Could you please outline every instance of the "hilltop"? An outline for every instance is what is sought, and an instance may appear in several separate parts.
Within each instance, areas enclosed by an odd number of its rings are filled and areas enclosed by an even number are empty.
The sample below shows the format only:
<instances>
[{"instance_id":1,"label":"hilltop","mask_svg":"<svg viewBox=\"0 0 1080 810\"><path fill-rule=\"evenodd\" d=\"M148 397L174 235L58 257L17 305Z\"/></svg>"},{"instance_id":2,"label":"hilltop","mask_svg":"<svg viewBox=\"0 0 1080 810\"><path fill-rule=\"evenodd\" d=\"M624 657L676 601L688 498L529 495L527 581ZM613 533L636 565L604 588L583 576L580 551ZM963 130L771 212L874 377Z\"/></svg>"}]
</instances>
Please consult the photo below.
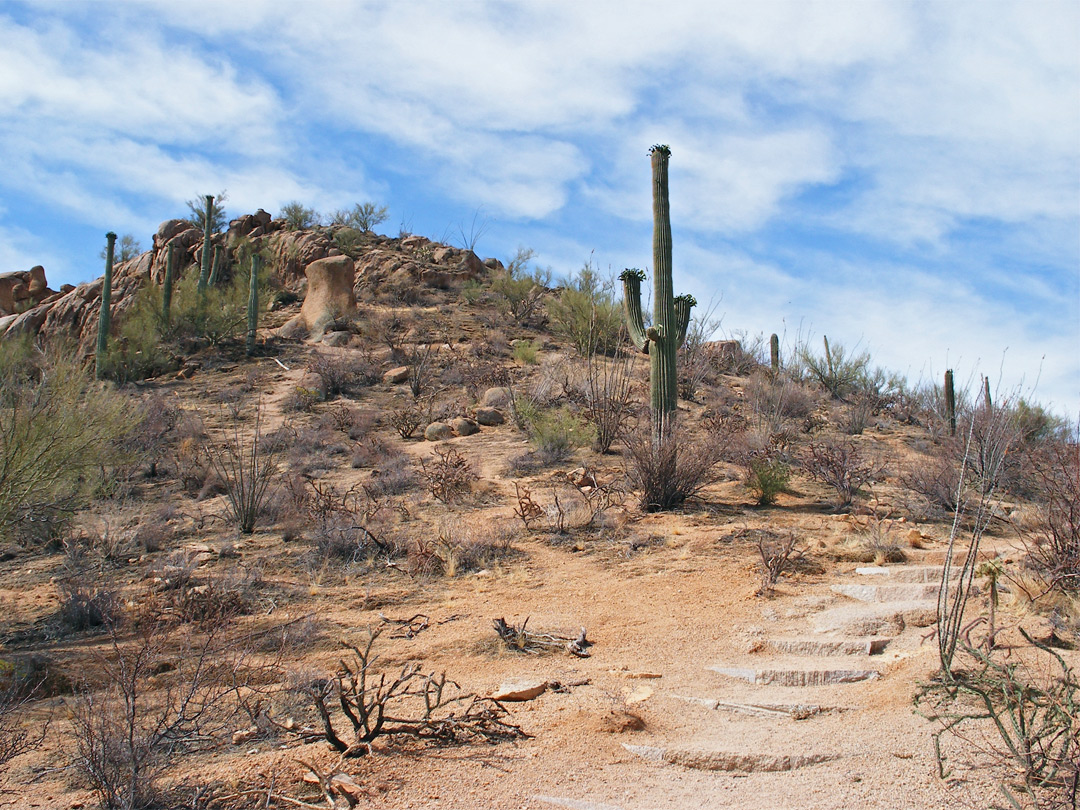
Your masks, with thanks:
<instances>
[{"instance_id":1,"label":"hilltop","mask_svg":"<svg viewBox=\"0 0 1080 810\"><path fill-rule=\"evenodd\" d=\"M386 237L355 228L296 228L257 211L213 236L218 271L205 299L194 288L205 249L202 231L183 219L162 223L149 251L116 264L108 381L94 383L79 362L94 351L103 280L52 292L38 268L0 286L6 459L29 447L41 468L63 452L49 477L16 479L6 466L0 593L8 610L0 656L7 697L0 714L0 740L18 740L2 776L20 806L335 807L578 808L921 808L989 805L1037 780L1040 807L1076 800L1076 702L1080 473L1075 440L1045 412L1004 395L960 397L952 430L941 387L913 390L844 347L795 347L773 361L764 342L713 341L699 319L680 353L678 461L656 460L647 429L648 361L626 346L618 291L587 267L559 288L522 253L505 263L417 236ZM977 578L955 633L965 671L1035 685L1051 698L1036 711L1057 736L1039 739L1052 760L1022 773L991 725L975 718L941 740L950 774L939 779L933 734L942 727L911 711L949 707L939 674L939 589L953 579L974 539L981 549L962 575ZM696 477L675 509L653 510L647 482L673 472ZM263 256L256 349L244 349L250 256ZM161 315L169 246L178 272L170 316ZM383 734L353 733L372 729L380 699L391 704Z\"/></svg>"}]
</instances>

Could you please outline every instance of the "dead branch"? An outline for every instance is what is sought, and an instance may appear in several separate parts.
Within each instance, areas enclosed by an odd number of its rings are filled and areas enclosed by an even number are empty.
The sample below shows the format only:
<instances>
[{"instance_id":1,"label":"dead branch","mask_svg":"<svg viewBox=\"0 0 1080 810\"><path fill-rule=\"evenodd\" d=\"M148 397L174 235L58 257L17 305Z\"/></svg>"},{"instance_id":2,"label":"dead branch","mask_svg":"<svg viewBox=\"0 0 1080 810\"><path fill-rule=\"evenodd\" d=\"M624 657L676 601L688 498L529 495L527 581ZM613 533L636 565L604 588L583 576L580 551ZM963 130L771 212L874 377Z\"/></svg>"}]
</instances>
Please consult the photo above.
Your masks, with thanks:
<instances>
[{"instance_id":1,"label":"dead branch","mask_svg":"<svg viewBox=\"0 0 1080 810\"><path fill-rule=\"evenodd\" d=\"M550 633L541 633L526 630L528 618L519 626L507 624L504 618L493 619L494 630L510 649L531 654L540 654L562 649L578 657L589 657L588 648L593 645L586 637L586 630L584 626L576 638Z\"/></svg>"}]
</instances>

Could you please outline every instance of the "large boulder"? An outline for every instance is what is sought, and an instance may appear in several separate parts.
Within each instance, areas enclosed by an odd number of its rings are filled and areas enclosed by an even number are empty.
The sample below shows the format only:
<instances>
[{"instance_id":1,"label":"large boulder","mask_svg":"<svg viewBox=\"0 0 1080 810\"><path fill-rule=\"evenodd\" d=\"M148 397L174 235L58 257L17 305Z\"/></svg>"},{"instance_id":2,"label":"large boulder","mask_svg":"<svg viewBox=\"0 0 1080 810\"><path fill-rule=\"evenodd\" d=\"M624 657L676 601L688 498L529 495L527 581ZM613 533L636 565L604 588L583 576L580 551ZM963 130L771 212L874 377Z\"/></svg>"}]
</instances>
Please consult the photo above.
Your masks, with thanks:
<instances>
[{"instance_id":1,"label":"large boulder","mask_svg":"<svg viewBox=\"0 0 1080 810\"><path fill-rule=\"evenodd\" d=\"M48 288L44 268L38 264L30 270L0 274L0 316L14 314L36 306L46 298L56 294Z\"/></svg>"},{"instance_id":2,"label":"large boulder","mask_svg":"<svg viewBox=\"0 0 1080 810\"><path fill-rule=\"evenodd\" d=\"M307 290L300 317L313 338L318 338L333 325L351 317L355 310L356 300L353 289L354 265L350 257L342 255L329 257L314 261L306 267Z\"/></svg>"}]
</instances>

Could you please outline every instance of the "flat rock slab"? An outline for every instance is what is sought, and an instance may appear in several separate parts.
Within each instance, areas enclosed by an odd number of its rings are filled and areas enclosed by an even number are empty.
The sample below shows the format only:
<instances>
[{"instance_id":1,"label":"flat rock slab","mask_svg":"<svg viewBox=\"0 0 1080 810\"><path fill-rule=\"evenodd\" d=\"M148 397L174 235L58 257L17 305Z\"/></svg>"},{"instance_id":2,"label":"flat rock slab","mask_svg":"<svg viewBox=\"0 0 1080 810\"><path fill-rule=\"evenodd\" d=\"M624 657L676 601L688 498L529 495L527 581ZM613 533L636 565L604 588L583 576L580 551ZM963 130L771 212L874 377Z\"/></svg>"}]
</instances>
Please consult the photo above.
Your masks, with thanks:
<instances>
[{"instance_id":1,"label":"flat rock slab","mask_svg":"<svg viewBox=\"0 0 1080 810\"><path fill-rule=\"evenodd\" d=\"M890 582L903 583L940 583L943 571L943 566L937 565L899 565L895 566L873 566L856 568L856 575L871 577L887 577ZM960 566L954 566L950 571L950 580L957 579L960 574Z\"/></svg>"},{"instance_id":2,"label":"flat rock slab","mask_svg":"<svg viewBox=\"0 0 1080 810\"><path fill-rule=\"evenodd\" d=\"M889 602L901 602L931 600L936 600L941 588L938 584L926 584L910 583L908 584L840 584L831 586L832 591L859 601L880 603Z\"/></svg>"},{"instance_id":3,"label":"flat rock slab","mask_svg":"<svg viewBox=\"0 0 1080 810\"><path fill-rule=\"evenodd\" d=\"M813 619L814 627L817 632L826 633L838 632L853 637L861 637L875 635L893 635L901 633L906 626L927 627L936 621L937 603L930 600L918 600L909 602L863 603L849 603L819 613Z\"/></svg>"},{"instance_id":4,"label":"flat rock slab","mask_svg":"<svg viewBox=\"0 0 1080 810\"><path fill-rule=\"evenodd\" d=\"M760 669L729 667L708 667L709 670L724 676L741 680L758 685L769 685L802 687L852 683L880 678L880 673L875 670L851 669Z\"/></svg>"},{"instance_id":5,"label":"flat rock slab","mask_svg":"<svg viewBox=\"0 0 1080 810\"><path fill-rule=\"evenodd\" d=\"M535 801L559 807L570 808L570 810L622 810L620 807L613 805L581 799L557 797L545 796L535 796L531 798Z\"/></svg>"},{"instance_id":6,"label":"flat rock slab","mask_svg":"<svg viewBox=\"0 0 1080 810\"><path fill-rule=\"evenodd\" d=\"M887 638L869 638L863 639L851 638L849 639L825 639L821 640L801 639L771 639L767 642L768 646L780 652L792 655L817 656L880 655L891 640Z\"/></svg>"},{"instance_id":7,"label":"flat rock slab","mask_svg":"<svg viewBox=\"0 0 1080 810\"><path fill-rule=\"evenodd\" d=\"M547 689L549 683L545 680L533 679L516 679L502 683L499 688L492 693L490 697L496 701L511 702L518 702L532 700L544 693Z\"/></svg>"},{"instance_id":8,"label":"flat rock slab","mask_svg":"<svg viewBox=\"0 0 1080 810\"><path fill-rule=\"evenodd\" d=\"M625 749L649 761L657 761L700 770L749 773L790 771L839 758L836 754L815 753L807 754L778 754L692 749L667 749L649 746L622 745Z\"/></svg>"},{"instance_id":9,"label":"flat rock slab","mask_svg":"<svg viewBox=\"0 0 1080 810\"><path fill-rule=\"evenodd\" d=\"M764 717L804 719L821 714L846 711L839 707L829 707L811 704L753 704L730 702L705 698L671 695L672 698L701 706L714 711L725 711L742 715Z\"/></svg>"}]
</instances>

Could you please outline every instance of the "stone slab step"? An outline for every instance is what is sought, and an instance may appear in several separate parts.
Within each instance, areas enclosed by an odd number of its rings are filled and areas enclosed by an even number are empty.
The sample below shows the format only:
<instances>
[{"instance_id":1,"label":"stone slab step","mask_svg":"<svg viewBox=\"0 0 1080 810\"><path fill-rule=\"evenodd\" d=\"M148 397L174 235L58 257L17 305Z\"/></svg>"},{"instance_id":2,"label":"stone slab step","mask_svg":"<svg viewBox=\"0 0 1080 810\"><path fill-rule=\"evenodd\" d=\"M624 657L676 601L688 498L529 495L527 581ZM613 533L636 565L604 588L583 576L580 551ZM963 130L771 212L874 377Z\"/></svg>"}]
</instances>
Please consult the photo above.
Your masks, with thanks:
<instances>
[{"instance_id":1,"label":"stone slab step","mask_svg":"<svg viewBox=\"0 0 1080 810\"><path fill-rule=\"evenodd\" d=\"M699 770L744 773L777 772L789 771L840 758L837 754L818 753L800 754L778 754L706 749L683 749L633 745L624 743L623 747L628 751L649 761L678 765Z\"/></svg>"},{"instance_id":2,"label":"stone slab step","mask_svg":"<svg viewBox=\"0 0 1080 810\"><path fill-rule=\"evenodd\" d=\"M897 584L860 584L840 584L831 586L832 591L859 601L880 603L889 602L901 602L931 600L936 600L940 591L940 585L915 583Z\"/></svg>"},{"instance_id":3,"label":"stone slab step","mask_svg":"<svg viewBox=\"0 0 1080 810\"><path fill-rule=\"evenodd\" d=\"M817 640L807 639L771 639L767 641L768 646L782 653L801 656L822 656L827 657L861 655L869 656L882 654L891 639L887 638L842 638Z\"/></svg>"},{"instance_id":4,"label":"stone slab step","mask_svg":"<svg viewBox=\"0 0 1080 810\"><path fill-rule=\"evenodd\" d=\"M886 578L889 582L904 583L940 583L943 570L943 565L898 565L896 566L869 566L857 568L855 573L861 576ZM954 566L950 571L950 580L957 579L960 574L960 566Z\"/></svg>"},{"instance_id":5,"label":"stone slab step","mask_svg":"<svg viewBox=\"0 0 1080 810\"><path fill-rule=\"evenodd\" d=\"M735 714L758 717L789 718L800 720L819 715L847 711L847 708L807 704L760 704L742 703L678 695L669 695L675 699L701 706L710 710L731 712Z\"/></svg>"},{"instance_id":6,"label":"stone slab step","mask_svg":"<svg viewBox=\"0 0 1080 810\"><path fill-rule=\"evenodd\" d=\"M876 679L881 676L879 671L867 669L859 669L761 668L727 667L714 666L706 668L723 676L745 681L757 685L770 685L804 687L852 683Z\"/></svg>"},{"instance_id":7,"label":"stone slab step","mask_svg":"<svg viewBox=\"0 0 1080 810\"><path fill-rule=\"evenodd\" d=\"M903 631L905 627L929 627L936 621L937 599L900 602L869 603L853 602L820 612L813 619L815 632L823 633L839 633L856 637L872 635L895 635Z\"/></svg>"},{"instance_id":8,"label":"stone slab step","mask_svg":"<svg viewBox=\"0 0 1080 810\"><path fill-rule=\"evenodd\" d=\"M565 797L541 796L532 796L533 801L564 808L568 808L571 810L622 810L617 806L605 803L595 802L588 800Z\"/></svg>"}]
</instances>

